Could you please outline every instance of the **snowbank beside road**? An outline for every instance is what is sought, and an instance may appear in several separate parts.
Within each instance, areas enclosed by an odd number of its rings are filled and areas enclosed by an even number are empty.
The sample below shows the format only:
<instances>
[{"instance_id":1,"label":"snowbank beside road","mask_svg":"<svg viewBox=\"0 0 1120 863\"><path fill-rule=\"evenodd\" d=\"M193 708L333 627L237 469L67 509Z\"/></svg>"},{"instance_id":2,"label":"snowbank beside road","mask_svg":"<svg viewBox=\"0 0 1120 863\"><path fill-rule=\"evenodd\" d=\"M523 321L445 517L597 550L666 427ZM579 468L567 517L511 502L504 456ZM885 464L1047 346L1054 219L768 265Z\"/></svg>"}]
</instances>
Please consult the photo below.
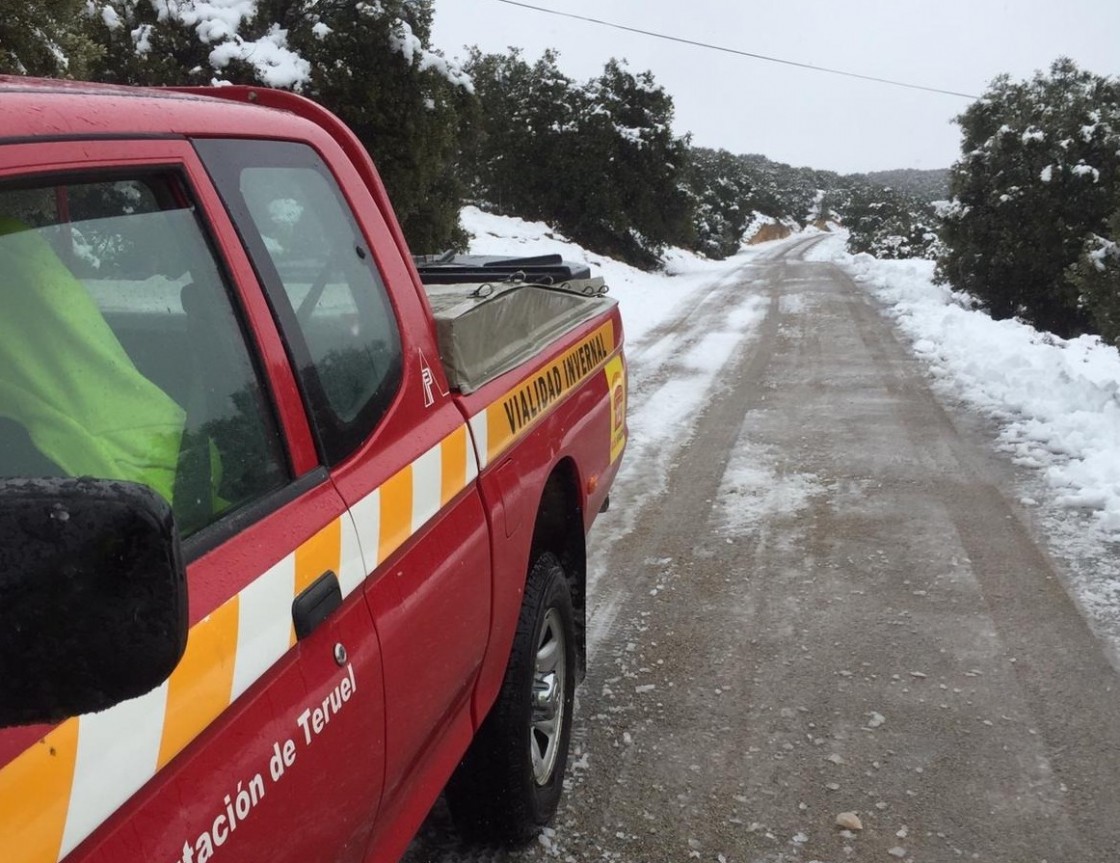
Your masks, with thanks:
<instances>
[{"instance_id":1,"label":"snowbank beside road","mask_svg":"<svg viewBox=\"0 0 1120 863\"><path fill-rule=\"evenodd\" d=\"M932 282L933 262L919 260L881 261L866 255L852 256L845 251L843 236L823 240L808 257L842 264L886 305L901 330L912 340L915 353L928 362L941 390L952 392L1000 421L1002 442L1018 463L1039 469L1059 506L1087 513L1106 539L1120 540L1120 353L1093 336L1064 341L1015 320L995 321L981 312L968 308L967 300Z\"/></svg>"},{"instance_id":2,"label":"snowbank beside road","mask_svg":"<svg viewBox=\"0 0 1120 863\"><path fill-rule=\"evenodd\" d=\"M708 283L721 272L737 267L741 262L711 261L681 249L670 249L663 257L665 268L663 272L649 273L590 251L567 239L544 223L486 213L473 206L462 208L461 219L464 228L471 234L470 253L484 255L529 255L560 254L564 259L584 262L592 265L592 275L604 277L613 297L623 305L625 334L628 342L636 342L663 320L695 290Z\"/></svg>"}]
</instances>

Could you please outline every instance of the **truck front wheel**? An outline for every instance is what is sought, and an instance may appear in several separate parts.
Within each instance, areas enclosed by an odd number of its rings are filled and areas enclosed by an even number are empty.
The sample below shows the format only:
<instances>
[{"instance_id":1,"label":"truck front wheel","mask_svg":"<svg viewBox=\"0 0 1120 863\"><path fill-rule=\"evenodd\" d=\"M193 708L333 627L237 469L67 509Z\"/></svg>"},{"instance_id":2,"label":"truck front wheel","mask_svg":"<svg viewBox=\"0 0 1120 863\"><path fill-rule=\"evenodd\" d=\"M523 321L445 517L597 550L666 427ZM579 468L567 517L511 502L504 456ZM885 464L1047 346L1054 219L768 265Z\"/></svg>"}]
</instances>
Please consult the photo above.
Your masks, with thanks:
<instances>
[{"instance_id":1,"label":"truck front wheel","mask_svg":"<svg viewBox=\"0 0 1120 863\"><path fill-rule=\"evenodd\" d=\"M560 798L571 733L576 657L573 605L563 567L552 553L543 553L530 570L508 667L500 694L464 760L447 787L447 799L458 830L477 840L521 843L529 841L553 817Z\"/></svg>"}]
</instances>

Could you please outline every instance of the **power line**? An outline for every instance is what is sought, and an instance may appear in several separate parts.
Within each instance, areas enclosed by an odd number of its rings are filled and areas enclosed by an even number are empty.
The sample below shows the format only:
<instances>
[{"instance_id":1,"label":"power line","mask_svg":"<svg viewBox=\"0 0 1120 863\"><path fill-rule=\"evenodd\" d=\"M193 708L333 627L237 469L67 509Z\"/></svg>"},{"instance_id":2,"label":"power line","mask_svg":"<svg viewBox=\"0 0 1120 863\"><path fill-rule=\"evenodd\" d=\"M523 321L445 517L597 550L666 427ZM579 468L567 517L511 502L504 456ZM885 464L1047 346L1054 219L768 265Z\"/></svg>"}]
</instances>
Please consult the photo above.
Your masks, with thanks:
<instances>
[{"instance_id":1,"label":"power line","mask_svg":"<svg viewBox=\"0 0 1120 863\"><path fill-rule=\"evenodd\" d=\"M759 54L656 32L595 18L538 6L516 0L497 0L497 2L526 9L664 40L706 49L800 68L818 72L858 79L916 90L959 97L972 100L980 98L970 94L831 68Z\"/></svg>"}]
</instances>

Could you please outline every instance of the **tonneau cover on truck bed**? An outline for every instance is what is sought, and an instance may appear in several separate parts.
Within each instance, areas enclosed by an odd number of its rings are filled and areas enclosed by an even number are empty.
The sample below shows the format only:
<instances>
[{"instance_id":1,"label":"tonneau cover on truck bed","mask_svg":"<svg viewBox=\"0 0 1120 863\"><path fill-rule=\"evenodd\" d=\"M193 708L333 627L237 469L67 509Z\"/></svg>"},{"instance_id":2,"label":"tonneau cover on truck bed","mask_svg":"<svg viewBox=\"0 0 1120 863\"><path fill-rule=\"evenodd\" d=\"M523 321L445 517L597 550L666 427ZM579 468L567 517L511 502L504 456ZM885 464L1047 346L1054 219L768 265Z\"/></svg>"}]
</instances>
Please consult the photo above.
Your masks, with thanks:
<instances>
[{"instance_id":1,"label":"tonneau cover on truck bed","mask_svg":"<svg viewBox=\"0 0 1120 863\"><path fill-rule=\"evenodd\" d=\"M521 282L499 282L480 284L425 284L433 311L441 357L451 386L464 393L470 393L486 382L526 361L564 333L612 308L618 302L604 295L606 288L601 278L587 278L546 285Z\"/></svg>"}]
</instances>

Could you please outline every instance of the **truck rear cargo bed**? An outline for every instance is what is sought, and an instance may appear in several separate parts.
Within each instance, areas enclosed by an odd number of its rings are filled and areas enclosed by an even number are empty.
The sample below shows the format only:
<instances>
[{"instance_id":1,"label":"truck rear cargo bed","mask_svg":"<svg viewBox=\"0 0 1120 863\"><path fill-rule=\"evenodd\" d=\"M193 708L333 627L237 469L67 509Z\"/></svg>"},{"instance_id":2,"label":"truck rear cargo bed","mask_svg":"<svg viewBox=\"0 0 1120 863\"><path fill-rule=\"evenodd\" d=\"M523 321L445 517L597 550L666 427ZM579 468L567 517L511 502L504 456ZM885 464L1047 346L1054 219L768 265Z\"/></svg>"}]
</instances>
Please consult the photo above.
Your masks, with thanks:
<instances>
[{"instance_id":1,"label":"truck rear cargo bed","mask_svg":"<svg viewBox=\"0 0 1120 863\"><path fill-rule=\"evenodd\" d=\"M604 295L606 288L601 278L575 278L555 284L541 284L522 281L505 281L458 284L425 284L434 315L441 358L451 386L463 393L470 393L488 381L526 361L565 333L612 308L618 302Z\"/></svg>"}]
</instances>

